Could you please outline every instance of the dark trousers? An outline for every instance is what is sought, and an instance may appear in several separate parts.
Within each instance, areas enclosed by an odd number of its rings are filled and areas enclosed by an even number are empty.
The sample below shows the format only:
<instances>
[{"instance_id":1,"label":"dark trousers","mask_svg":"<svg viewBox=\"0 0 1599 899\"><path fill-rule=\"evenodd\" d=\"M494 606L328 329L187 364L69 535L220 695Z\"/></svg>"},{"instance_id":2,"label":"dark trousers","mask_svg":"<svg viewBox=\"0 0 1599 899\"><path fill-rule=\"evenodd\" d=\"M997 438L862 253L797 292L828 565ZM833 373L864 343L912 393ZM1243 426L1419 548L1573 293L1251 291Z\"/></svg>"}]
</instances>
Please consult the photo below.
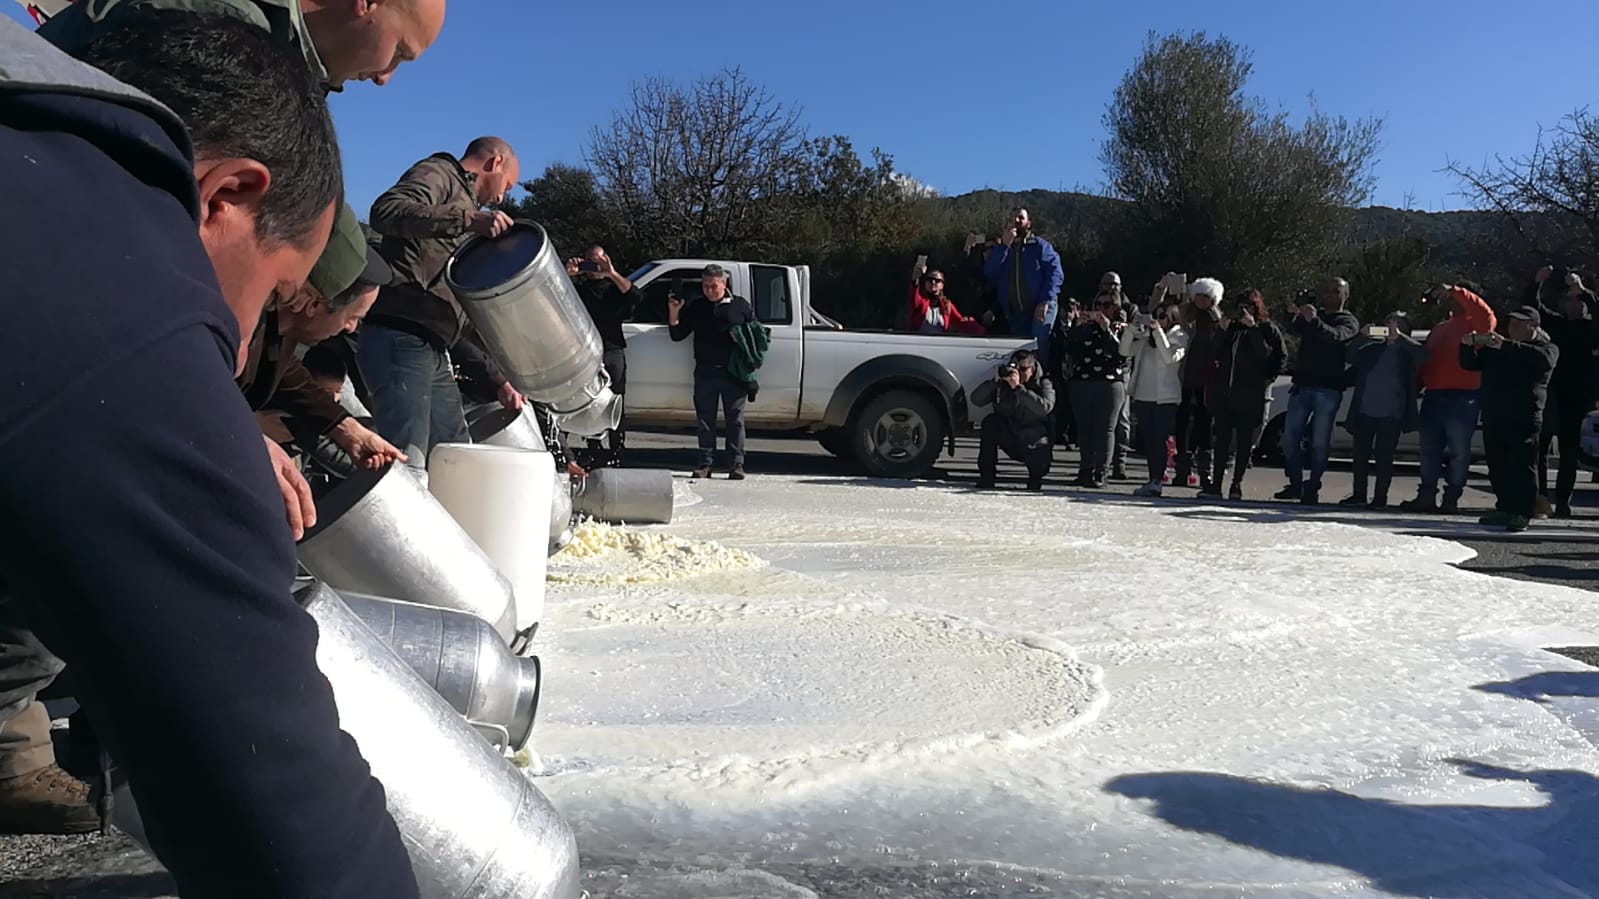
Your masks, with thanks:
<instances>
[{"instance_id":1,"label":"dark trousers","mask_svg":"<svg viewBox=\"0 0 1599 899\"><path fill-rule=\"evenodd\" d=\"M1149 483L1158 484L1162 482L1166 468L1168 442L1173 436L1180 403L1162 404L1134 401L1133 413L1137 420L1140 446L1147 464Z\"/></svg>"},{"instance_id":2,"label":"dark trousers","mask_svg":"<svg viewBox=\"0 0 1599 899\"><path fill-rule=\"evenodd\" d=\"M1537 460L1539 494L1551 499L1556 506L1569 506L1574 492L1578 466L1582 424L1593 404L1580 397L1561 397L1551 392L1545 411ZM1557 477L1554 494L1549 493L1548 456L1552 443L1558 443Z\"/></svg>"},{"instance_id":3,"label":"dark trousers","mask_svg":"<svg viewBox=\"0 0 1599 899\"><path fill-rule=\"evenodd\" d=\"M1060 444L1069 444L1074 445L1078 443L1076 421L1070 400L1069 381L1057 381L1057 402L1052 414L1055 421L1055 443Z\"/></svg>"},{"instance_id":4,"label":"dark trousers","mask_svg":"<svg viewBox=\"0 0 1599 899\"><path fill-rule=\"evenodd\" d=\"M1352 423L1353 451L1353 496L1363 499L1368 497L1367 484L1373 458L1375 456L1375 489L1370 497L1377 502L1387 502L1393 474L1394 454L1403 424L1399 419L1375 419L1362 415L1356 417Z\"/></svg>"},{"instance_id":5,"label":"dark trousers","mask_svg":"<svg viewBox=\"0 0 1599 899\"><path fill-rule=\"evenodd\" d=\"M1009 421L996 414L990 414L983 419L980 430L980 446L977 464L980 481L990 483L995 479L999 451L1003 450L1009 457L1024 464L1027 468L1029 485L1040 484L1052 465L1052 447L1047 439L1025 444L1016 434Z\"/></svg>"},{"instance_id":6,"label":"dark trousers","mask_svg":"<svg viewBox=\"0 0 1599 899\"><path fill-rule=\"evenodd\" d=\"M1184 387L1183 401L1178 408L1175 424L1176 460L1176 473L1181 484L1185 486L1189 474L1198 471L1203 478L1209 474L1213 441L1213 425L1212 416L1205 404L1203 387Z\"/></svg>"},{"instance_id":7,"label":"dark trousers","mask_svg":"<svg viewBox=\"0 0 1599 899\"><path fill-rule=\"evenodd\" d=\"M1259 414L1241 414L1231 411L1218 412L1212 416L1213 426L1212 437L1215 450L1213 465L1210 471L1210 481L1218 490L1232 461L1232 485L1240 485L1251 464L1252 456L1262 434L1264 423L1264 407Z\"/></svg>"},{"instance_id":8,"label":"dark trousers","mask_svg":"<svg viewBox=\"0 0 1599 899\"><path fill-rule=\"evenodd\" d=\"M626 375L627 371L625 348L605 349L603 356L603 365L611 380L610 384L612 392L619 398L618 405L625 409ZM614 459L618 462L625 443L625 421L621 421L616 428L610 430L606 438L606 443ZM603 447L600 438L588 438L587 447L591 450L598 450Z\"/></svg>"},{"instance_id":9,"label":"dark trousers","mask_svg":"<svg viewBox=\"0 0 1599 899\"><path fill-rule=\"evenodd\" d=\"M1112 459L1117 420L1125 399L1125 383L1118 381L1092 381L1074 380L1070 384L1071 403L1077 418L1082 473L1102 475Z\"/></svg>"},{"instance_id":10,"label":"dark trousers","mask_svg":"<svg viewBox=\"0 0 1599 899\"><path fill-rule=\"evenodd\" d=\"M1537 477L1537 456L1541 424L1539 420L1498 422L1484 418L1483 435L1490 480L1496 501L1495 510L1512 515L1529 519L1533 516L1538 488Z\"/></svg>"},{"instance_id":11,"label":"dark trousers","mask_svg":"<svg viewBox=\"0 0 1599 899\"><path fill-rule=\"evenodd\" d=\"M729 377L725 368L696 368L694 375L694 404L696 419L700 467L709 469L715 462L717 409L719 405L724 415L726 449L730 466L743 465L745 432L744 411L748 394L748 386Z\"/></svg>"}]
</instances>

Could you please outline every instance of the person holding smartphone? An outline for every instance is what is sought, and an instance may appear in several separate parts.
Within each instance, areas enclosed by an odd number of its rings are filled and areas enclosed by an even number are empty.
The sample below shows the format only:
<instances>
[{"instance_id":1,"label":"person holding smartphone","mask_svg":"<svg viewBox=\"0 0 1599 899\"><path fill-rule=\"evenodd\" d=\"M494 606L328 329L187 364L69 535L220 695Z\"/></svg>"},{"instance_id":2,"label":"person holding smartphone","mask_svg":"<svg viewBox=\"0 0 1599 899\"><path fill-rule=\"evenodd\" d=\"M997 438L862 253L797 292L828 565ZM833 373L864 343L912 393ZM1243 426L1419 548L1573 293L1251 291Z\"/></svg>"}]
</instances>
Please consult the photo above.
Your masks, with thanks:
<instances>
[{"instance_id":1,"label":"person holding smartphone","mask_svg":"<svg viewBox=\"0 0 1599 899\"><path fill-rule=\"evenodd\" d=\"M1400 503L1403 511L1455 513L1468 480L1473 438L1480 415L1480 373L1461 367L1460 346L1467 335L1492 333L1499 325L1496 315L1473 284L1442 284L1429 292L1427 299L1444 307L1447 318L1432 328L1425 343L1428 355L1418 374L1423 393L1417 421L1420 441L1420 480L1416 498ZM1439 505L1439 481L1443 482L1442 501Z\"/></svg>"},{"instance_id":2,"label":"person holding smartphone","mask_svg":"<svg viewBox=\"0 0 1599 899\"><path fill-rule=\"evenodd\" d=\"M723 413L729 480L745 479L744 439L745 435L744 410L749 396L749 386L729 376L728 365L734 347L733 330L756 319L753 307L747 300L732 294L727 271L721 265L711 264L703 269L700 286L702 295L690 303L674 293L668 295L668 321L670 338L675 342L692 338L695 360L693 394L700 459L691 476L696 479L710 478L715 456L717 411L719 405Z\"/></svg>"},{"instance_id":3,"label":"person holding smartphone","mask_svg":"<svg viewBox=\"0 0 1599 899\"><path fill-rule=\"evenodd\" d=\"M1347 383L1346 364L1347 344L1357 336L1360 327L1357 318L1346 310L1350 298L1348 281L1334 276L1324 284L1319 305L1313 300L1291 304L1288 331L1300 339L1283 433L1284 467L1287 484L1274 498L1310 505L1318 504L1321 482L1328 463L1332 432ZM1308 433L1310 448L1308 461L1303 447Z\"/></svg>"},{"instance_id":4,"label":"person holding smartphone","mask_svg":"<svg viewBox=\"0 0 1599 899\"><path fill-rule=\"evenodd\" d=\"M1538 492L1536 459L1550 380L1561 353L1541 327L1540 314L1534 307L1523 307L1508 314L1504 334L1475 332L1463 336L1459 350L1461 368L1481 373L1481 398L1484 442L1496 508L1479 519L1480 524L1516 532L1525 530L1534 516Z\"/></svg>"},{"instance_id":5,"label":"person holding smartphone","mask_svg":"<svg viewBox=\"0 0 1599 899\"><path fill-rule=\"evenodd\" d=\"M1412 339L1408 316L1400 310L1389 314L1384 325L1368 327L1366 335L1352 343L1350 361L1355 380L1348 419L1343 424L1354 435L1353 492L1339 505L1364 507L1374 510L1386 508L1393 472L1394 454L1400 434L1414 430L1417 414L1417 372L1427 358L1426 348ZM1375 490L1368 495L1368 482L1375 455Z\"/></svg>"}]
</instances>

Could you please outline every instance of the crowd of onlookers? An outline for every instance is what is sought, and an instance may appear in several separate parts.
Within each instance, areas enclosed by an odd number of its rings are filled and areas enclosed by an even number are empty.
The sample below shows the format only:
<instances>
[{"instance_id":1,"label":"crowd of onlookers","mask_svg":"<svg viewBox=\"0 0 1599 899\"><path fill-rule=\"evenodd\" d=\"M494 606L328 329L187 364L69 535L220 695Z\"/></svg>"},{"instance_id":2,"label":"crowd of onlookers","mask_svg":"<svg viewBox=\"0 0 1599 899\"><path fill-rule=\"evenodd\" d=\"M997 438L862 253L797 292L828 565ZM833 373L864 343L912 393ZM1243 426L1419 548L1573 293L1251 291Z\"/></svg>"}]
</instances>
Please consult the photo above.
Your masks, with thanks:
<instances>
[{"instance_id":1,"label":"crowd of onlookers","mask_svg":"<svg viewBox=\"0 0 1599 899\"><path fill-rule=\"evenodd\" d=\"M1059 255L1033 232L1027 211L1016 210L1006 231L985 250L983 268L995 307L966 316L944 292L944 274L919 262L912 275L907 329L933 333L1002 334L1035 340L1036 349L1019 350L970 395L972 406L984 409L978 467L981 486L994 485L1000 451L1026 465L1028 489L1041 490L1058 448L1076 448L1080 458L1072 486L1096 489L1128 477L1129 450L1146 466L1140 496L1159 496L1172 487L1196 489L1199 499L1244 498L1243 485L1273 411L1273 387L1284 374L1289 380L1280 436L1285 482L1275 499L1320 505L1336 426L1349 430L1353 460L1353 490L1337 504L1378 510L1390 506L1400 436L1413 433L1419 438L1420 471L1417 495L1398 504L1407 511L1456 513L1467 483L1479 424L1495 505L1480 521L1518 531L1536 517L1571 517L1584 420L1595 404L1599 301L1575 271L1554 282L1552 266L1539 270L1525 296L1495 308L1469 283L1439 285L1427 295L1447 317L1420 337L1402 310L1364 326L1349 309L1349 284L1336 276L1273 311L1257 289L1230 295L1217 279L1167 273L1141 303L1125 295L1119 274L1107 272L1087 305L1060 295L1063 276ZM1556 478L1550 490L1548 456L1557 447Z\"/></svg>"}]
</instances>

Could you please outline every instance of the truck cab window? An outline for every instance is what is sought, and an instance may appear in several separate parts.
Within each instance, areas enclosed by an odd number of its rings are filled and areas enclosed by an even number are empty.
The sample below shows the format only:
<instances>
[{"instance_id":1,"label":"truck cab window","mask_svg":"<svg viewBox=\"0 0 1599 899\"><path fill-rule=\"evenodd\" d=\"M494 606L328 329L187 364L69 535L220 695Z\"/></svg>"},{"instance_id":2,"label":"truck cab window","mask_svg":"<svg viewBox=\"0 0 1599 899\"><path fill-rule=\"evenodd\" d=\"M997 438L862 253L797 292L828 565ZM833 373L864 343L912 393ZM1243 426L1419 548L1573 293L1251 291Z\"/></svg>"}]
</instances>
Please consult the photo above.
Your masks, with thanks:
<instances>
[{"instance_id":1,"label":"truck cab window","mask_svg":"<svg viewBox=\"0 0 1599 899\"><path fill-rule=\"evenodd\" d=\"M663 324L667 322L667 294L673 290L686 301L700 295L700 269L676 269L658 278L642 288L642 298L636 307L631 322L639 324Z\"/></svg>"},{"instance_id":2,"label":"truck cab window","mask_svg":"<svg viewBox=\"0 0 1599 899\"><path fill-rule=\"evenodd\" d=\"M793 319L788 270L783 267L752 265L750 269L753 295L751 299L757 319L764 324L791 324Z\"/></svg>"}]
</instances>

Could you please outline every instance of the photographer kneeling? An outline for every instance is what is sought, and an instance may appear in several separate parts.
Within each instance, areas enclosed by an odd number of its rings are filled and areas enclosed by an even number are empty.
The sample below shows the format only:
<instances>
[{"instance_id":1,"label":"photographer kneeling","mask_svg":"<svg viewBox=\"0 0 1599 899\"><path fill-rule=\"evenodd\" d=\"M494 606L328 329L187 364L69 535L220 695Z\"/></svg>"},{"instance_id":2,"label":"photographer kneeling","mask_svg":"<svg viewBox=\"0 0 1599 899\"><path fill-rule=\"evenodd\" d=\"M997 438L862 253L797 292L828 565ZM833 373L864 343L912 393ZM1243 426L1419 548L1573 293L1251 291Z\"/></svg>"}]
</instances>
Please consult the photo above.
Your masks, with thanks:
<instances>
[{"instance_id":1,"label":"photographer kneeling","mask_svg":"<svg viewBox=\"0 0 1599 899\"><path fill-rule=\"evenodd\" d=\"M999 450L1025 465L1028 471L1027 490L1039 491L1052 462L1051 438L1052 412L1055 402L1055 389L1051 382L1043 377L1035 355L1027 350L1016 350L1007 363L1000 365L993 380L978 385L971 394L971 403L976 406L993 405L993 411L982 420L980 450L978 460L979 488L994 487Z\"/></svg>"}]
</instances>

